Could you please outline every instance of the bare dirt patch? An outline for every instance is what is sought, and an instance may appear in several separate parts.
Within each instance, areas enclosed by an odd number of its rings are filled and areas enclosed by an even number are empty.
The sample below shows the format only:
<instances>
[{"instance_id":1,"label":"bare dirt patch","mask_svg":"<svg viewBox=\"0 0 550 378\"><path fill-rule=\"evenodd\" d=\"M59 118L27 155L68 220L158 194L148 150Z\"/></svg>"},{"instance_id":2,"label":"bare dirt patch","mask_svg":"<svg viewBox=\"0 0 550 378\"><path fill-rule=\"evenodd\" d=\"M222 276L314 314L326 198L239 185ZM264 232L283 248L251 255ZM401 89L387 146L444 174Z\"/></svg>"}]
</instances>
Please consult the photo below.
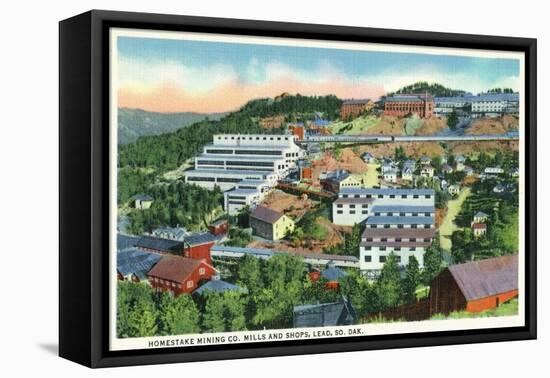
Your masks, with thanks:
<instances>
[{"instance_id":1,"label":"bare dirt patch","mask_svg":"<svg viewBox=\"0 0 550 378\"><path fill-rule=\"evenodd\" d=\"M466 134L473 135L482 135L499 134L503 134L510 131L516 131L518 128L518 119L511 115L506 115L501 117L487 118L481 118L474 121L470 127L466 130Z\"/></svg>"},{"instance_id":2,"label":"bare dirt patch","mask_svg":"<svg viewBox=\"0 0 550 378\"><path fill-rule=\"evenodd\" d=\"M333 151L328 151L323 154L320 159L314 160L312 163L312 186L319 186L319 176L322 172L333 171L339 169L344 169L353 174L363 174L367 172L369 168L368 164L363 161L359 154L354 152L352 148L346 147L341 150L341 154L337 160Z\"/></svg>"},{"instance_id":3,"label":"bare dirt patch","mask_svg":"<svg viewBox=\"0 0 550 378\"><path fill-rule=\"evenodd\" d=\"M438 134L447 127L447 122L445 117L440 118L436 117L431 117L433 118L423 119L423 123L421 127L417 129L415 135L423 136L424 135L431 135Z\"/></svg>"},{"instance_id":4,"label":"bare dirt patch","mask_svg":"<svg viewBox=\"0 0 550 378\"><path fill-rule=\"evenodd\" d=\"M338 245L344 242L343 233L347 232L351 232L351 227L343 226L338 226L331 223L325 218L320 217L315 221L327 231L327 237L323 240L314 240L308 239L303 241L299 246L288 240L281 240L273 243L257 241L255 240L248 244L248 247L253 248L265 248L280 251L285 251L299 254L302 253L322 253L328 247Z\"/></svg>"},{"instance_id":5,"label":"bare dirt patch","mask_svg":"<svg viewBox=\"0 0 550 378\"><path fill-rule=\"evenodd\" d=\"M473 142L469 141L467 142L449 142L448 145L449 149L453 154L472 155L476 155L482 152L491 154L497 151L518 151L519 145L517 141L493 141Z\"/></svg>"},{"instance_id":6,"label":"bare dirt patch","mask_svg":"<svg viewBox=\"0 0 550 378\"><path fill-rule=\"evenodd\" d=\"M405 129L406 121L404 118L392 116L382 115L379 122L375 125L361 132L361 135L405 135Z\"/></svg>"},{"instance_id":7,"label":"bare dirt patch","mask_svg":"<svg viewBox=\"0 0 550 378\"><path fill-rule=\"evenodd\" d=\"M289 194L279 190L274 190L263 200L262 205L276 211L283 212L288 215L295 218L301 218L304 214L315 206L315 203L306 196L298 196Z\"/></svg>"},{"instance_id":8,"label":"bare dirt patch","mask_svg":"<svg viewBox=\"0 0 550 378\"><path fill-rule=\"evenodd\" d=\"M431 157L442 156L445 152L443 148L436 142L398 142L396 143L384 143L380 144L364 145L360 147L360 153L369 152L377 158L385 157L393 157L395 153L395 149L401 146L404 150L406 155L415 159L417 159L425 155Z\"/></svg>"}]
</instances>

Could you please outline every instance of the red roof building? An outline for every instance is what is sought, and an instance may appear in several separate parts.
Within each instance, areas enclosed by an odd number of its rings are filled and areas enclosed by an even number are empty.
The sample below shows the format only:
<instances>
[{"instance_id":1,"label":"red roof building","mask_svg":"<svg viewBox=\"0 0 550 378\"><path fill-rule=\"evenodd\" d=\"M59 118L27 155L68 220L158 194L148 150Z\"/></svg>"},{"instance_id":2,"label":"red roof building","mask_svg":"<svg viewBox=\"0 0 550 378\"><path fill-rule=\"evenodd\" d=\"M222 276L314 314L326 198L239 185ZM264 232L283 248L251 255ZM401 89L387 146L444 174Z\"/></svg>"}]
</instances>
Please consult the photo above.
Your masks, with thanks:
<instances>
[{"instance_id":1,"label":"red roof building","mask_svg":"<svg viewBox=\"0 0 550 378\"><path fill-rule=\"evenodd\" d=\"M433 315L438 313L445 314L457 311L479 312L497 307L507 301L518 296L518 255L508 255L500 257L450 266L442 271L439 275L435 277L430 286L429 305L429 313Z\"/></svg>"},{"instance_id":2,"label":"red roof building","mask_svg":"<svg viewBox=\"0 0 550 378\"><path fill-rule=\"evenodd\" d=\"M159 291L169 291L175 296L185 293L190 293L199 287L201 281L208 280L217 272L215 268L204 260L199 260L173 255L165 255L148 273L149 282L153 288Z\"/></svg>"},{"instance_id":3,"label":"red roof building","mask_svg":"<svg viewBox=\"0 0 550 378\"><path fill-rule=\"evenodd\" d=\"M208 229L210 233L217 236L220 235L225 234L227 233L229 228L229 224L227 220L225 219L221 219L211 223L208 227Z\"/></svg>"}]
</instances>

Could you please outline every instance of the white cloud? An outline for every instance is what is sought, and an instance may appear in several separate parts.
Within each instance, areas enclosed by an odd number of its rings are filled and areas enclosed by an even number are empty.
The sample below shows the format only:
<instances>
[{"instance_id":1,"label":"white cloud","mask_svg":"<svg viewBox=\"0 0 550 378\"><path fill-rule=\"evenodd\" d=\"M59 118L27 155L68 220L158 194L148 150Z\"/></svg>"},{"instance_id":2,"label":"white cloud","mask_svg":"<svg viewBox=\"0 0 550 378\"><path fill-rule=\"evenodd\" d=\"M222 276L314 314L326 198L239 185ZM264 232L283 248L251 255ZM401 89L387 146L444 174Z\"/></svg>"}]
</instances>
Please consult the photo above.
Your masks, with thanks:
<instances>
[{"instance_id":1,"label":"white cloud","mask_svg":"<svg viewBox=\"0 0 550 378\"><path fill-rule=\"evenodd\" d=\"M220 63L207 66L197 67L187 66L179 62L173 61L163 61L159 60L150 63L139 60L135 60L122 56L119 60L118 70L119 74L118 79L121 86L147 87L148 86L161 84L169 84L177 86L187 91L200 93L207 92L225 85L229 85L238 81L238 75L231 65Z\"/></svg>"}]
</instances>

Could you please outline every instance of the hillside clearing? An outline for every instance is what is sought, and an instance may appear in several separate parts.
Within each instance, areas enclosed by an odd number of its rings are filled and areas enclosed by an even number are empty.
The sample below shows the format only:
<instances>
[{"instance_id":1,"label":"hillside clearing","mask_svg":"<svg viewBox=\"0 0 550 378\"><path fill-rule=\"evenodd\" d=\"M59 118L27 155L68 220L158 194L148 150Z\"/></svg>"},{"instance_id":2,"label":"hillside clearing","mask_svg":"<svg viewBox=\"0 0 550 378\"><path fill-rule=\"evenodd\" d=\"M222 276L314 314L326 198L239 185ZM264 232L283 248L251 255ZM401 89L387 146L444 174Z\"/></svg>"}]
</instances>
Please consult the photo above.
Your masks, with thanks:
<instances>
[{"instance_id":1,"label":"hillside clearing","mask_svg":"<svg viewBox=\"0 0 550 378\"><path fill-rule=\"evenodd\" d=\"M456 199L448 201L447 205L448 209L444 219L439 229L440 237L440 241L442 249L450 251L452 246L451 237L453 232L460 228L454 223L455 218L459 213L461 209L462 205L466 199L470 194L470 188L465 187Z\"/></svg>"}]
</instances>

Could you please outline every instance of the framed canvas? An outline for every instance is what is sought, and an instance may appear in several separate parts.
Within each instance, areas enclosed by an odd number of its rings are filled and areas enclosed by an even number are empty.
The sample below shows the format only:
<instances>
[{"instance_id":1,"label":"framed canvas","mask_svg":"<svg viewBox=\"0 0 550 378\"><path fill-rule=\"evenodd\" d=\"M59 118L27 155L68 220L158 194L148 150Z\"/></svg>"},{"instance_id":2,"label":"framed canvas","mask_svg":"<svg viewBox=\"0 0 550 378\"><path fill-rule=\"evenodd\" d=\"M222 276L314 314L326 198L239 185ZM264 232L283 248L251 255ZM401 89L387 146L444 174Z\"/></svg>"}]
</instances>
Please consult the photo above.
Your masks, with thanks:
<instances>
[{"instance_id":1,"label":"framed canvas","mask_svg":"<svg viewBox=\"0 0 550 378\"><path fill-rule=\"evenodd\" d=\"M531 339L536 338L536 43L533 39L103 11L92 11L60 22L60 356L91 367L99 367Z\"/></svg>"}]
</instances>

